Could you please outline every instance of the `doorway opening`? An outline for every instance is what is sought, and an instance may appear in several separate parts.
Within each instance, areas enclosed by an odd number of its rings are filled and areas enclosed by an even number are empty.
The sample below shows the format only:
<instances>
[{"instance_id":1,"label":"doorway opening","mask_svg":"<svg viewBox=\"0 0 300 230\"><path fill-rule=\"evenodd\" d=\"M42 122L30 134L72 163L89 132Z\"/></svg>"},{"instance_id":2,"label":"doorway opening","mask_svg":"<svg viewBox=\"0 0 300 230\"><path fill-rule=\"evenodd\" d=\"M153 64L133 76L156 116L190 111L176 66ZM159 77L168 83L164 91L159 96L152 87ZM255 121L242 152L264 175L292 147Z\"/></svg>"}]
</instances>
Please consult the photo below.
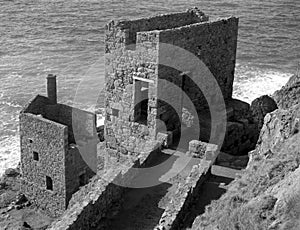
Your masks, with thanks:
<instances>
[{"instance_id":1,"label":"doorway opening","mask_svg":"<svg viewBox=\"0 0 300 230\"><path fill-rule=\"evenodd\" d=\"M147 124L148 111L149 93L149 83L147 82L135 79L134 82L134 121L143 124Z\"/></svg>"}]
</instances>

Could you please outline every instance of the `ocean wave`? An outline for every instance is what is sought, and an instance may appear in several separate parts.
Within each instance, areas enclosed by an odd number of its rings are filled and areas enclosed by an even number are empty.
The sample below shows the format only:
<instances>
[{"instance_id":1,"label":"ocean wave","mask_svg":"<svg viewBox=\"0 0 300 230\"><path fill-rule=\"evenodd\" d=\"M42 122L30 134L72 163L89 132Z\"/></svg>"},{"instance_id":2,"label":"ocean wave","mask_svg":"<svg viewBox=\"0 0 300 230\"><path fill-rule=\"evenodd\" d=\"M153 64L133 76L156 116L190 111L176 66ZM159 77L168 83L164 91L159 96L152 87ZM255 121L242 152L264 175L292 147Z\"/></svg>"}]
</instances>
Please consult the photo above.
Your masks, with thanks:
<instances>
[{"instance_id":1,"label":"ocean wave","mask_svg":"<svg viewBox=\"0 0 300 230\"><path fill-rule=\"evenodd\" d=\"M276 71L268 69L262 69L254 67L250 67L245 65L238 65L236 70L235 79L233 87L233 97L250 103L256 98L263 95L272 95L275 91L279 89L284 85L285 85L288 80L292 75L291 73L287 73L279 71Z\"/></svg>"},{"instance_id":2,"label":"ocean wave","mask_svg":"<svg viewBox=\"0 0 300 230\"><path fill-rule=\"evenodd\" d=\"M0 176L3 175L3 174L7 168L16 167L18 164L20 160L20 141L18 136L11 136L0 140Z\"/></svg>"},{"instance_id":3,"label":"ocean wave","mask_svg":"<svg viewBox=\"0 0 300 230\"><path fill-rule=\"evenodd\" d=\"M21 108L21 105L15 102L3 101L2 102L1 100L0 105L3 105L16 108ZM0 93L0 97L1 99L1 95Z\"/></svg>"}]
</instances>

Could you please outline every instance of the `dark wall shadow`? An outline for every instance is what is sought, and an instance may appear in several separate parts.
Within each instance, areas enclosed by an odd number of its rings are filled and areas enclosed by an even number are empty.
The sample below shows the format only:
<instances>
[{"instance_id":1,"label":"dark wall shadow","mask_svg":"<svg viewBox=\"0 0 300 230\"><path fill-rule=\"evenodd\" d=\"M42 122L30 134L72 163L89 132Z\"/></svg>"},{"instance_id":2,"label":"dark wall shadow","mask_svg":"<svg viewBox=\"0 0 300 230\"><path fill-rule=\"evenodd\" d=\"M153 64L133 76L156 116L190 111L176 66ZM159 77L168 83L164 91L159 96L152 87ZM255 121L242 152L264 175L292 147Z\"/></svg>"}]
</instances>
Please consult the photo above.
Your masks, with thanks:
<instances>
[{"instance_id":1,"label":"dark wall shadow","mask_svg":"<svg viewBox=\"0 0 300 230\"><path fill-rule=\"evenodd\" d=\"M219 186L222 182L226 185L230 183L233 179L218 176L210 175L209 175L208 179L202 184L198 198L195 203L191 209L184 222L184 225L182 229L186 229L191 228L196 217L204 213L205 211L205 207L210 204L213 200L218 200L226 191L227 190Z\"/></svg>"}]
</instances>

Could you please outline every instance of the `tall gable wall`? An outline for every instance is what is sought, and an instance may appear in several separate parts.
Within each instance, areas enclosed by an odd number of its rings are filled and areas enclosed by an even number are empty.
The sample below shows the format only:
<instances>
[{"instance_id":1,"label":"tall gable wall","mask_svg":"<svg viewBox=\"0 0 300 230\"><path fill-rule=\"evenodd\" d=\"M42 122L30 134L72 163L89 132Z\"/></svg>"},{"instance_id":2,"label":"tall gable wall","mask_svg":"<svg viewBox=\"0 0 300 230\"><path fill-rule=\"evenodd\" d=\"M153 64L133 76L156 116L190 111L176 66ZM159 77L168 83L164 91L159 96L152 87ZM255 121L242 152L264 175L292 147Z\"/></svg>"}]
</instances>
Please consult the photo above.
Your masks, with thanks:
<instances>
[{"instance_id":1,"label":"tall gable wall","mask_svg":"<svg viewBox=\"0 0 300 230\"><path fill-rule=\"evenodd\" d=\"M156 94L157 64L157 46L158 36L157 32L146 33L142 32L138 33L136 46L134 51L126 48L125 43L120 37L124 31L119 33L115 28L107 30L107 40L106 61L106 74L105 78L106 84L106 102L105 139L109 148L127 154L127 152L136 153L140 151L147 142L155 138L155 123L156 115L155 110L149 109L148 123L142 124L134 121L134 89L135 85L134 78L143 78L149 80L149 101L155 103ZM117 50L116 47L124 47Z\"/></svg>"},{"instance_id":2,"label":"tall gable wall","mask_svg":"<svg viewBox=\"0 0 300 230\"><path fill-rule=\"evenodd\" d=\"M64 153L68 143L67 138L67 127L34 115L21 112L20 117L21 156L22 181L21 186L21 191L27 196L34 201L39 208L46 211L52 216L56 216L62 214L66 207L65 172L65 155ZM49 191L46 187L46 176L50 177L53 182L53 189ZM34 160L34 152L38 153L38 160Z\"/></svg>"},{"instance_id":3,"label":"tall gable wall","mask_svg":"<svg viewBox=\"0 0 300 230\"><path fill-rule=\"evenodd\" d=\"M219 20L211 22L205 22L162 31L161 32L159 38L159 43L167 43L184 49L190 52L200 59L205 64L216 79L223 94L224 99L230 99L232 96L234 73L236 58L237 35L238 27L238 19L232 16L231 18ZM206 106L206 101L204 96L197 85L188 77L185 79L184 90L193 102L196 108L199 109ZM165 66L160 66L159 71L159 78L167 79L172 82L172 80L178 78L178 71ZM196 73L195 68L192 67L184 71L188 72L188 75L196 78L197 82L207 87L208 85L207 81L203 78L201 80L201 73ZM212 92L210 96L215 93L215 89L209 89L208 92ZM188 66L190 60L186 60ZM183 104L187 104L184 101Z\"/></svg>"}]
</instances>

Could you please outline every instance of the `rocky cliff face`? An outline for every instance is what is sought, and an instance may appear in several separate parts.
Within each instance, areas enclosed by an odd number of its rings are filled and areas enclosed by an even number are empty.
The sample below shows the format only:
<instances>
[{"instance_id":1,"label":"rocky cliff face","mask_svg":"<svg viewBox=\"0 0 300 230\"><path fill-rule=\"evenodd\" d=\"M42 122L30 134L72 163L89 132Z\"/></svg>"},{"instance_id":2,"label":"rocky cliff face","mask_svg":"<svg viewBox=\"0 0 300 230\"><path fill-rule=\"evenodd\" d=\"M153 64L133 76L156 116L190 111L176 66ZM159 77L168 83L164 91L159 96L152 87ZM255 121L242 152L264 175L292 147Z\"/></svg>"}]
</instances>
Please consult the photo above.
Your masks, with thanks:
<instances>
[{"instance_id":1,"label":"rocky cliff face","mask_svg":"<svg viewBox=\"0 0 300 230\"><path fill-rule=\"evenodd\" d=\"M247 167L241 175L229 185L227 192L218 200L206 207L206 212L195 220L192 229L214 229L227 230L237 229L241 230L246 229L295 229L300 229L300 136L300 77L295 75L290 80L281 90L275 92L273 97L279 108L265 116L258 143L255 150L249 153L250 159ZM253 104L264 101L260 99ZM261 114L257 117L260 118Z\"/></svg>"},{"instance_id":2,"label":"rocky cliff face","mask_svg":"<svg viewBox=\"0 0 300 230\"><path fill-rule=\"evenodd\" d=\"M273 97L277 104L279 108L285 109L289 108L294 105L299 103L300 89L300 75L295 75L291 77L286 85L279 90L274 93Z\"/></svg>"}]
</instances>

